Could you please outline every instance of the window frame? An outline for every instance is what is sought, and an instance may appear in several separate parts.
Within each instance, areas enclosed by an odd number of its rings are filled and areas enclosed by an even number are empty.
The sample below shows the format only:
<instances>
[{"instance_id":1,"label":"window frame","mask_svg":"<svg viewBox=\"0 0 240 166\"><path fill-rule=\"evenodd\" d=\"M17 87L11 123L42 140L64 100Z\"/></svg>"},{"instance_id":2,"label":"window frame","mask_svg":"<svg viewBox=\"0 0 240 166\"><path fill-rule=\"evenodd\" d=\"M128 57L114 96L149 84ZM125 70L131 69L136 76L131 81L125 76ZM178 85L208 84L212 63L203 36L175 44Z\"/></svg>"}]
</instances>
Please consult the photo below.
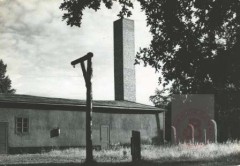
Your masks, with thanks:
<instances>
[{"instance_id":1,"label":"window frame","mask_svg":"<svg viewBox=\"0 0 240 166\"><path fill-rule=\"evenodd\" d=\"M15 119L15 133L21 135L25 135L29 134L30 126L29 128L30 124L29 126L30 122L29 117L25 116L16 116ZM19 123L18 119L19 120L20 118L21 122ZM19 127L18 124L21 124L21 126ZM24 127L25 125L23 124L27 124L26 127ZM27 131L24 131L24 129L27 129ZM27 120L25 123L24 120ZM19 131L19 129L20 127L20 130L22 131Z\"/></svg>"}]
</instances>

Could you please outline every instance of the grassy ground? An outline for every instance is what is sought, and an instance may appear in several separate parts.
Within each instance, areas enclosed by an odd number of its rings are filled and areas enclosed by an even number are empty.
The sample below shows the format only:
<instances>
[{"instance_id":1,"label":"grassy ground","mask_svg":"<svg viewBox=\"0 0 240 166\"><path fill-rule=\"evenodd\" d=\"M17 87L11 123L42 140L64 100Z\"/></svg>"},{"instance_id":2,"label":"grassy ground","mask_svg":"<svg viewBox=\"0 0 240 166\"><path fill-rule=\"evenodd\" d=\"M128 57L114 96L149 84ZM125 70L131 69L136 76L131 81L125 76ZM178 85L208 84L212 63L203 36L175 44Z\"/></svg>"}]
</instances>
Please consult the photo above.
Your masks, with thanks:
<instances>
[{"instance_id":1,"label":"grassy ground","mask_svg":"<svg viewBox=\"0 0 240 166\"><path fill-rule=\"evenodd\" d=\"M141 156L143 160L136 165L189 165L207 165L205 164L214 165L240 164L240 142L234 141L236 142L228 142L224 144L210 144L206 145L200 144L192 145L186 144L182 144L174 146L154 146L146 145L142 146ZM80 163L84 164L85 154L85 149L68 149L66 150L55 150L50 152L38 154L31 154L9 155L0 155L0 164L5 165L9 165L20 164L24 165L29 164L35 165L41 163L41 165L61 165L59 164L75 165ZM131 153L129 148L118 147L114 149L98 151L93 152L95 161L96 161L95 165L122 165L120 166L132 165L131 160Z\"/></svg>"}]
</instances>

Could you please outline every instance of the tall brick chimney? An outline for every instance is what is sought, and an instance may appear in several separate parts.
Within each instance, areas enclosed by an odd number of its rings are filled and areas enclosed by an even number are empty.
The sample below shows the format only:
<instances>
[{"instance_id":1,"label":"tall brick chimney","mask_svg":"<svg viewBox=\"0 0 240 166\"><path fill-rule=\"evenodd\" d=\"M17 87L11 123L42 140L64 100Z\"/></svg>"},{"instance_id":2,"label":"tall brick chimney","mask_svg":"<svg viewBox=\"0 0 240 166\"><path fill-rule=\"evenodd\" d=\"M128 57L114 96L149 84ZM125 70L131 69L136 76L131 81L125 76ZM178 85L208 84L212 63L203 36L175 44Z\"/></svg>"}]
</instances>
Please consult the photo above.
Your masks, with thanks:
<instances>
[{"instance_id":1,"label":"tall brick chimney","mask_svg":"<svg viewBox=\"0 0 240 166\"><path fill-rule=\"evenodd\" d=\"M135 68L134 64L135 60L135 54L134 33L134 22L133 20L125 19L119 19L114 22L114 70L115 92L115 100L124 100L136 102L136 95L135 74Z\"/></svg>"}]
</instances>

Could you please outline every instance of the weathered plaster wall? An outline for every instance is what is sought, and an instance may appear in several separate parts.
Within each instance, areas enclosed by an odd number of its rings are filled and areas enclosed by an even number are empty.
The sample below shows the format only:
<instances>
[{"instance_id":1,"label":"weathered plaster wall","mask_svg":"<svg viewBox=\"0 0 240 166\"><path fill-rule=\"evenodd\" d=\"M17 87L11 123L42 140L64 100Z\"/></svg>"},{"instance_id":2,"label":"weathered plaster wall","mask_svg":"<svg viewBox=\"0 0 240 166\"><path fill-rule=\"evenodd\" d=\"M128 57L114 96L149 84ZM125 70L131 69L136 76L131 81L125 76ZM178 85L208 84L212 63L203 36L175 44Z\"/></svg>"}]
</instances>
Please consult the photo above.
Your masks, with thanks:
<instances>
[{"instance_id":1,"label":"weathered plaster wall","mask_svg":"<svg viewBox=\"0 0 240 166\"><path fill-rule=\"evenodd\" d=\"M10 109L0 108L0 121L7 121L9 124L8 137L9 147L27 147L50 146L76 146L84 143L85 134L84 130L85 126L85 115L83 112L69 111L42 110L20 109ZM15 129L15 117L29 117L29 134L16 134ZM50 130L57 127L60 127L61 132L60 136L56 138L50 138Z\"/></svg>"},{"instance_id":2,"label":"weathered plaster wall","mask_svg":"<svg viewBox=\"0 0 240 166\"><path fill-rule=\"evenodd\" d=\"M4 108L0 108L0 122L8 122L9 126L8 133L8 147L28 147L61 146L85 146L85 112L75 111L42 110L22 109ZM109 125L110 131L110 138L111 144L122 143L130 143L131 130L137 130L141 132L141 136L142 140L147 141L151 141L152 138L157 135L157 129L156 116L149 114L117 114L97 113L93 113L93 124L92 128L93 144L96 145L100 145L100 125ZM15 133L15 117L29 117L29 133L23 135ZM50 130L58 127L60 128L60 137L50 138ZM163 115L159 113L160 124L160 128L163 129Z\"/></svg>"}]
</instances>

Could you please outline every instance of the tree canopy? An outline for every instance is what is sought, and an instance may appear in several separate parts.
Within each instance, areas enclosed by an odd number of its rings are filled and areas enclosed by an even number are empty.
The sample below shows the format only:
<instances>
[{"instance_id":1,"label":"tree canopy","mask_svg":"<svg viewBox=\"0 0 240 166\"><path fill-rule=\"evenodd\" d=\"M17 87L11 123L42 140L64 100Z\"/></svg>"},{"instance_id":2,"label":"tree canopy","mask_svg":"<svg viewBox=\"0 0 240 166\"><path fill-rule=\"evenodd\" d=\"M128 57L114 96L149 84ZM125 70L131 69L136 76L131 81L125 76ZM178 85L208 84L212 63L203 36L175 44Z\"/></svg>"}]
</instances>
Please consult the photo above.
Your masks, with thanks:
<instances>
[{"instance_id":1,"label":"tree canopy","mask_svg":"<svg viewBox=\"0 0 240 166\"><path fill-rule=\"evenodd\" d=\"M145 65L149 65L153 67L157 70L162 70L163 76L162 81L165 85L174 80L174 91L182 92L195 93L211 92L225 88L239 89L240 80L235 76L239 75L239 58L237 54L239 50L240 36L240 1L234 0L153 0L147 1L143 0L139 0L142 10L146 13L147 19L147 24L150 28L153 38L149 47L141 49L137 55L137 63L144 62ZM88 8L96 10L100 9L101 3L104 3L106 7L110 9L115 1L122 5L122 9L119 14L120 17L129 17L131 14L132 2L129 0L65 0L59 8L66 11L63 16L63 19L66 20L68 25L73 26L81 26L81 22L84 9Z\"/></svg>"},{"instance_id":2,"label":"tree canopy","mask_svg":"<svg viewBox=\"0 0 240 166\"><path fill-rule=\"evenodd\" d=\"M237 92L240 90L240 58L238 54L240 50L240 0L146 0L138 0L147 17L146 21L153 38L149 47L140 49L136 56L136 63L144 63L144 65L149 65L162 72L162 77L158 80L165 86L172 82L171 93L214 93ZM89 8L98 11L102 2L107 8L111 9L114 1L122 6L119 17L129 17L131 14L131 8L133 8L133 3L129 0L64 0L60 7L64 11L63 20L66 20L68 25L80 27L84 9Z\"/></svg>"},{"instance_id":3,"label":"tree canopy","mask_svg":"<svg viewBox=\"0 0 240 166\"><path fill-rule=\"evenodd\" d=\"M14 89L12 89L11 85L11 81L8 76L6 76L7 67L6 63L5 65L1 59L0 61L0 93L8 93L12 94L15 93L16 90Z\"/></svg>"}]
</instances>

